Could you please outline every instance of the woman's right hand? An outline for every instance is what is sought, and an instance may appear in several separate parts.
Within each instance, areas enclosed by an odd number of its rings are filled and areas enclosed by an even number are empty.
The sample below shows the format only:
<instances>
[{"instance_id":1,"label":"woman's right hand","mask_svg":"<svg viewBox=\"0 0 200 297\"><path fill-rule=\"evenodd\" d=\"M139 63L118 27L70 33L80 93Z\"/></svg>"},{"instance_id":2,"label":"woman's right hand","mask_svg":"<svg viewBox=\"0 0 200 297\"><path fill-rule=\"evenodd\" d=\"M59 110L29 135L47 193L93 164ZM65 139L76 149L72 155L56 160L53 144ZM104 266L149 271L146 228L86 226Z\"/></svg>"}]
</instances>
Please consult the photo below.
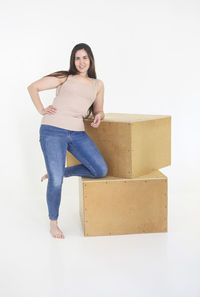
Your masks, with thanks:
<instances>
[{"instance_id":1,"label":"woman's right hand","mask_svg":"<svg viewBox=\"0 0 200 297\"><path fill-rule=\"evenodd\" d=\"M54 114L56 112L56 108L52 105L49 105L49 106L43 109L43 110L39 113L43 115L48 114Z\"/></svg>"}]
</instances>

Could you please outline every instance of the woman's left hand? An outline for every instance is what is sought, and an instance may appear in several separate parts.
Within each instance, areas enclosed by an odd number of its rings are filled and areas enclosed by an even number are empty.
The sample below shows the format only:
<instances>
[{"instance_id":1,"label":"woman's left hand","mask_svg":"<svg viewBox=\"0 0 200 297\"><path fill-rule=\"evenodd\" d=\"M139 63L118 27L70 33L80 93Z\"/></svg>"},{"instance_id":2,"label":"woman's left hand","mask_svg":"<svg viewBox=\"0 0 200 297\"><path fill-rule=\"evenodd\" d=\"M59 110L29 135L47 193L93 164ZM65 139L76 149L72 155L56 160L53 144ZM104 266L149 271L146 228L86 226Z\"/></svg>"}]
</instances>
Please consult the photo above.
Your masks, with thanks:
<instances>
[{"instance_id":1,"label":"woman's left hand","mask_svg":"<svg viewBox=\"0 0 200 297\"><path fill-rule=\"evenodd\" d=\"M97 128L100 124L101 120L101 116L98 114L96 114L92 123L91 124L91 125L93 128Z\"/></svg>"}]
</instances>

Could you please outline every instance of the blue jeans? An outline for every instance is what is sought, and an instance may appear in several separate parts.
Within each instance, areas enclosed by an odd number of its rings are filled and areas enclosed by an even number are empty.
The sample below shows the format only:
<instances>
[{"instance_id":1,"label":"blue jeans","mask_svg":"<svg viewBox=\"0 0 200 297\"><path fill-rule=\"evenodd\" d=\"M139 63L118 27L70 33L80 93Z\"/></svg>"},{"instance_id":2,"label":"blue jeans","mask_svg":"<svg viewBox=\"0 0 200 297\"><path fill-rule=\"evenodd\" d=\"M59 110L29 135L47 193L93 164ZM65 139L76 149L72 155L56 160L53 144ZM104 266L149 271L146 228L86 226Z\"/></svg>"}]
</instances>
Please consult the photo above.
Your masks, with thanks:
<instances>
[{"instance_id":1,"label":"blue jeans","mask_svg":"<svg viewBox=\"0 0 200 297\"><path fill-rule=\"evenodd\" d=\"M95 144L85 131L74 131L49 125L42 124L40 127L40 143L44 157L45 162L48 175L48 181L46 197L48 207L49 217L50 220L57 220L59 213L59 208L60 206L63 177L77 176L93 178L100 178L106 176L108 168L103 157ZM74 165L76 166L65 167L67 150L79 160L82 164Z\"/></svg>"}]
</instances>

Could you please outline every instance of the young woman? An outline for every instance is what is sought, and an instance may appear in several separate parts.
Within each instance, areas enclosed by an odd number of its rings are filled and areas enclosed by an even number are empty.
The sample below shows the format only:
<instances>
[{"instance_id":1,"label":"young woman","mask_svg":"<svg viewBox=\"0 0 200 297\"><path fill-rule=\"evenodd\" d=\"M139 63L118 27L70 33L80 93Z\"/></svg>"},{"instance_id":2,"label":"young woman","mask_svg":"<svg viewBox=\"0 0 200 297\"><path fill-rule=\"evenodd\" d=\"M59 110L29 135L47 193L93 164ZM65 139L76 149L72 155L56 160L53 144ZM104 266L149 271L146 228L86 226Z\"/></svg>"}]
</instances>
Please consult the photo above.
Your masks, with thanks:
<instances>
[{"instance_id":1,"label":"young woman","mask_svg":"<svg viewBox=\"0 0 200 297\"><path fill-rule=\"evenodd\" d=\"M43 115L39 132L41 136L39 140L44 157L47 173L41 179L41 181L48 177L46 197L50 222L50 232L54 238L64 238L64 235L58 226L57 221L59 214L63 177L78 176L94 178L98 178L106 176L108 169L106 162L95 144L85 131L83 118L88 118L92 112L93 116L93 120L90 125L94 128L98 128L102 119L104 118L103 106L104 100L104 84L100 79L96 79L95 64L93 54L91 49L86 43L79 43L72 49L70 60L70 67L68 71L58 71L45 76L28 86L28 91L35 106L39 113ZM39 96L39 92L45 90L52 89L56 87L56 96L52 104L44 109ZM65 167L67 149L82 163L74 166Z\"/></svg>"}]
</instances>

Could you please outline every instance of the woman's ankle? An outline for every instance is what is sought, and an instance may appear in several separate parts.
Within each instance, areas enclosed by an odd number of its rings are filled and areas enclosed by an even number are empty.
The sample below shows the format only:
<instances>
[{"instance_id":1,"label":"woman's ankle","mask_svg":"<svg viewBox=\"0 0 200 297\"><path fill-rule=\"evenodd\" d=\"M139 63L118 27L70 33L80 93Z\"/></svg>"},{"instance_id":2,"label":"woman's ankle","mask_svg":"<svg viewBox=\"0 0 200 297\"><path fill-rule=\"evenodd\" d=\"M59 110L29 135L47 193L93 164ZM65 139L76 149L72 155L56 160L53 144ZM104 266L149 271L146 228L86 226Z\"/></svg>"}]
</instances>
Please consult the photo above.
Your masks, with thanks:
<instances>
[{"instance_id":1,"label":"woman's ankle","mask_svg":"<svg viewBox=\"0 0 200 297\"><path fill-rule=\"evenodd\" d=\"M51 220L50 218L50 223L53 224L57 224L57 220Z\"/></svg>"}]
</instances>

